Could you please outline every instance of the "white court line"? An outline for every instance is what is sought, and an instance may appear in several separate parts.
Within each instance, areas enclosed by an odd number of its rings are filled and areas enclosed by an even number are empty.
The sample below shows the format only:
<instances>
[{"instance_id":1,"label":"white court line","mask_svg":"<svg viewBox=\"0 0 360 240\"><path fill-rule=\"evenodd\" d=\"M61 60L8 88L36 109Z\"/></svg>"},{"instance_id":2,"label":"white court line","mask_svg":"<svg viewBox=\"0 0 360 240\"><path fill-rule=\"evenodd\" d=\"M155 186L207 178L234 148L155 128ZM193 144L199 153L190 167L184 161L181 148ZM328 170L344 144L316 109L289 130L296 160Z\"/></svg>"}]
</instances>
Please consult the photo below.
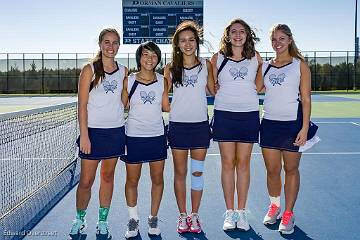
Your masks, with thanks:
<instances>
[{"instance_id":1,"label":"white court line","mask_svg":"<svg viewBox=\"0 0 360 240\"><path fill-rule=\"evenodd\" d=\"M360 126L360 124L359 123L351 122L314 122L317 124L352 124L353 125Z\"/></svg>"},{"instance_id":2,"label":"white court line","mask_svg":"<svg viewBox=\"0 0 360 240\"><path fill-rule=\"evenodd\" d=\"M304 155L360 155L360 152L321 152L319 153L301 153ZM220 156L220 153L212 153L210 154L206 154L209 156ZM262 155L262 153L256 152L254 153L251 154L253 155Z\"/></svg>"},{"instance_id":3,"label":"white court line","mask_svg":"<svg viewBox=\"0 0 360 240\"><path fill-rule=\"evenodd\" d=\"M313 123L320 124L351 124L354 122L315 122Z\"/></svg>"},{"instance_id":4,"label":"white court line","mask_svg":"<svg viewBox=\"0 0 360 240\"><path fill-rule=\"evenodd\" d=\"M0 158L0 162L2 160L64 160L68 161L70 159L66 158Z\"/></svg>"},{"instance_id":5,"label":"white court line","mask_svg":"<svg viewBox=\"0 0 360 240\"><path fill-rule=\"evenodd\" d=\"M306 155L360 155L360 152L322 152L306 153L306 152L301 154ZM66 158L0 158L0 161L5 160L9 161L10 160L41 160L45 159L52 160L69 160ZM208 153L207 156L220 156L220 153ZM262 153L256 152L255 152L251 154L254 155L262 155Z\"/></svg>"}]
</instances>

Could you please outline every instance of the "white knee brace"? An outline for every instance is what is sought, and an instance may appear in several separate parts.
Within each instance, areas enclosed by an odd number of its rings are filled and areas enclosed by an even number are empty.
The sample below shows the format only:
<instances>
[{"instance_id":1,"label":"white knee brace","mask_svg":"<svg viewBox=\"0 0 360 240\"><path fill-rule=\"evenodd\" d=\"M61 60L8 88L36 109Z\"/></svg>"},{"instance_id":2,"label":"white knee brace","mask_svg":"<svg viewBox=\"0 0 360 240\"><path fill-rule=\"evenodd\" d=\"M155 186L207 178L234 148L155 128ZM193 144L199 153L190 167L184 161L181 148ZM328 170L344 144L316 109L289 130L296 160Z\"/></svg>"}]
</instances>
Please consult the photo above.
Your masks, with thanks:
<instances>
[{"instance_id":1,"label":"white knee brace","mask_svg":"<svg viewBox=\"0 0 360 240\"><path fill-rule=\"evenodd\" d=\"M204 165L204 161L194 160L196 159L191 159L191 189L194 190L199 191L203 190L204 182L203 175ZM192 174L196 172L201 172L201 176L195 176Z\"/></svg>"}]
</instances>

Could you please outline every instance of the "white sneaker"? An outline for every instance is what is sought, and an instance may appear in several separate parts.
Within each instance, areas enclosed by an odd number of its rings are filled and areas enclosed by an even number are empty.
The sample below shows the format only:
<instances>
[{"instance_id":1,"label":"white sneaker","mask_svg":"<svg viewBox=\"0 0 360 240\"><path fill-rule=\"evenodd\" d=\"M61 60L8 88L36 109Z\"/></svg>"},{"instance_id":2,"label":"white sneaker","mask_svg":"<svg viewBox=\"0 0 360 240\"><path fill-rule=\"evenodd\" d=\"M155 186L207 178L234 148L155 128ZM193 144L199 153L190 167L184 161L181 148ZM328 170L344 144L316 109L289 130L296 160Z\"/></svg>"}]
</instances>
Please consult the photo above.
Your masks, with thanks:
<instances>
[{"instance_id":1,"label":"white sneaker","mask_svg":"<svg viewBox=\"0 0 360 240\"><path fill-rule=\"evenodd\" d=\"M228 230L232 230L236 228L236 223L238 215L239 214L235 211L231 209L225 211L224 216L225 218L223 226L223 230L227 231Z\"/></svg>"},{"instance_id":2,"label":"white sneaker","mask_svg":"<svg viewBox=\"0 0 360 240\"><path fill-rule=\"evenodd\" d=\"M236 211L239 215L237 223L237 228L244 231L248 231L250 228L247 217L247 213L245 209L240 209L242 210L236 210Z\"/></svg>"},{"instance_id":3,"label":"white sneaker","mask_svg":"<svg viewBox=\"0 0 360 240\"><path fill-rule=\"evenodd\" d=\"M134 220L136 219L133 218L129 219L129 221L127 225L128 228L125 234L125 238L137 237L136 236L138 235L139 229L139 220Z\"/></svg>"},{"instance_id":4,"label":"white sneaker","mask_svg":"<svg viewBox=\"0 0 360 240\"><path fill-rule=\"evenodd\" d=\"M72 225L69 235L70 235L70 237L74 236L78 236L79 235L84 234L87 227L86 220L83 221L79 219L74 219ZM71 239L73 239L72 238L68 238Z\"/></svg>"},{"instance_id":5,"label":"white sneaker","mask_svg":"<svg viewBox=\"0 0 360 240\"><path fill-rule=\"evenodd\" d=\"M158 225L158 222L159 220L157 216L149 216L148 219L148 223L149 227L148 234L151 235L160 235L161 233L161 231Z\"/></svg>"},{"instance_id":6,"label":"white sneaker","mask_svg":"<svg viewBox=\"0 0 360 240\"><path fill-rule=\"evenodd\" d=\"M109 222L103 221L99 221L98 223L97 221L96 230L96 235L101 235L103 239L110 239L112 238L109 230L108 223Z\"/></svg>"}]
</instances>

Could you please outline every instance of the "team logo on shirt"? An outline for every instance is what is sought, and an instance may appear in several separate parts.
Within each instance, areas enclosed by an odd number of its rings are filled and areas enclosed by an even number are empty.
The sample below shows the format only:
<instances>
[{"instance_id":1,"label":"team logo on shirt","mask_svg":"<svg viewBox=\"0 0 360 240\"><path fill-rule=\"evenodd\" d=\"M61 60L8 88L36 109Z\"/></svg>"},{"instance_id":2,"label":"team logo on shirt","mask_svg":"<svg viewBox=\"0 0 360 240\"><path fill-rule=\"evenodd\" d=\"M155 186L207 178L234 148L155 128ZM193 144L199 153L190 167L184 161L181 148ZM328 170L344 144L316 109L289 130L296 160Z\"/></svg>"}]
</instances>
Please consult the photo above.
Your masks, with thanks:
<instances>
[{"instance_id":1,"label":"team logo on shirt","mask_svg":"<svg viewBox=\"0 0 360 240\"><path fill-rule=\"evenodd\" d=\"M117 81L114 80L110 82L105 80L104 80L102 84L105 91L107 94L110 90L113 94L114 92L114 91L117 87Z\"/></svg>"},{"instance_id":2,"label":"team logo on shirt","mask_svg":"<svg viewBox=\"0 0 360 240\"><path fill-rule=\"evenodd\" d=\"M276 74L272 74L269 76L269 80L270 82L273 86L278 85L280 86L284 81L286 76L283 72L281 75L280 73L277 77Z\"/></svg>"},{"instance_id":3,"label":"team logo on shirt","mask_svg":"<svg viewBox=\"0 0 360 240\"><path fill-rule=\"evenodd\" d=\"M243 78L247 75L248 69L245 67L241 67L240 69L233 67L232 66L229 70L230 75L234 78L235 81L238 78L245 79Z\"/></svg>"},{"instance_id":4,"label":"team logo on shirt","mask_svg":"<svg viewBox=\"0 0 360 240\"><path fill-rule=\"evenodd\" d=\"M145 105L147 101L148 102L151 104L152 104L155 99L155 92L153 91L149 91L151 92L147 93L144 91L140 91L140 95L141 99Z\"/></svg>"},{"instance_id":5,"label":"team logo on shirt","mask_svg":"<svg viewBox=\"0 0 360 240\"><path fill-rule=\"evenodd\" d=\"M183 81L184 86L186 87L190 86L194 87L197 82L198 79L198 75L194 75L188 76L185 75Z\"/></svg>"}]
</instances>

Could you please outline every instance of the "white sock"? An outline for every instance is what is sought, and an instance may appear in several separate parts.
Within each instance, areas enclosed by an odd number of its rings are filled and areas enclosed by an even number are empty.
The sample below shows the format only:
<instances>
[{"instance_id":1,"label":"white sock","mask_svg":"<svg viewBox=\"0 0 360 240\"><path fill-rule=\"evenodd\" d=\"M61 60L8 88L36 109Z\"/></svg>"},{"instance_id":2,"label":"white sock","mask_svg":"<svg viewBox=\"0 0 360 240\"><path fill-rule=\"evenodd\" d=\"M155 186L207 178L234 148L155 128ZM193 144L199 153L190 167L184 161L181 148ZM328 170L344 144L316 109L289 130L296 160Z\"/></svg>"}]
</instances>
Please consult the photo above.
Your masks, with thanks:
<instances>
[{"instance_id":1,"label":"white sock","mask_svg":"<svg viewBox=\"0 0 360 240\"><path fill-rule=\"evenodd\" d=\"M277 205L275 206L280 207L280 196L276 197L273 197L269 196L270 201L271 203Z\"/></svg>"},{"instance_id":2,"label":"white sock","mask_svg":"<svg viewBox=\"0 0 360 240\"><path fill-rule=\"evenodd\" d=\"M132 218L136 220L139 220L137 208L137 206L131 207L128 206L129 217L130 219Z\"/></svg>"}]
</instances>

